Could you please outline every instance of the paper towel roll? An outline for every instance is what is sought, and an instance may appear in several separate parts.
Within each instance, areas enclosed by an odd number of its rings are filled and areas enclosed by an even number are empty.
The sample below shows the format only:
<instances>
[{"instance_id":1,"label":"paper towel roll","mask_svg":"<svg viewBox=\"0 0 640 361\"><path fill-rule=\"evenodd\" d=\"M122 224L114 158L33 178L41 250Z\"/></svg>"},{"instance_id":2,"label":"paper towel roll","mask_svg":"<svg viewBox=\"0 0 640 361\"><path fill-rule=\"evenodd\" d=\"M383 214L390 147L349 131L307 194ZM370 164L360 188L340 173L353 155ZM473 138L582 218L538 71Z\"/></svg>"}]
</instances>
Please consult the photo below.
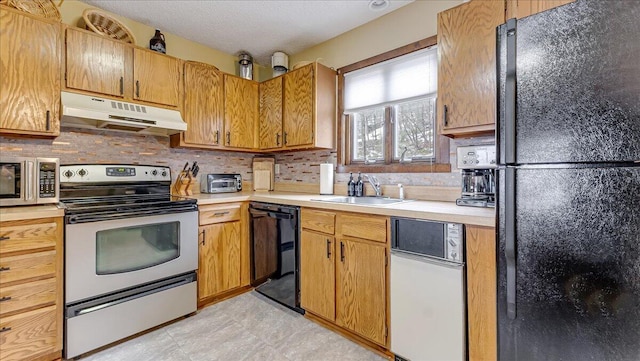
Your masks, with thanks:
<instances>
[{"instance_id":1,"label":"paper towel roll","mask_svg":"<svg viewBox=\"0 0 640 361\"><path fill-rule=\"evenodd\" d=\"M334 194L333 190L334 184L334 177L333 164L329 163L330 164L320 164L320 194L329 195Z\"/></svg>"}]
</instances>

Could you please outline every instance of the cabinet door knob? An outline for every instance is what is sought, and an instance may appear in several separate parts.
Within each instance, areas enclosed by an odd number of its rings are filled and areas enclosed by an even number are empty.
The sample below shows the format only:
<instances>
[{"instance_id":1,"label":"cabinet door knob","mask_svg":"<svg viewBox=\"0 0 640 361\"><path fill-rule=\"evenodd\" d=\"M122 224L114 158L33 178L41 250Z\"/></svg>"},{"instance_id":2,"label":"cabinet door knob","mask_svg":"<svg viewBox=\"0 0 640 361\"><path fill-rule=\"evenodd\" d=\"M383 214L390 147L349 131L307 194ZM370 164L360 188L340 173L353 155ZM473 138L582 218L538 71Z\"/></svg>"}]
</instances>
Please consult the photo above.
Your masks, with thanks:
<instances>
[{"instance_id":1,"label":"cabinet door knob","mask_svg":"<svg viewBox=\"0 0 640 361\"><path fill-rule=\"evenodd\" d=\"M0 297L0 302L3 302L8 301L12 299L13 298L9 296L5 296L1 298Z\"/></svg>"},{"instance_id":2,"label":"cabinet door knob","mask_svg":"<svg viewBox=\"0 0 640 361\"><path fill-rule=\"evenodd\" d=\"M6 332L11 330L11 327L2 327L2 329L0 329L0 333Z\"/></svg>"}]
</instances>

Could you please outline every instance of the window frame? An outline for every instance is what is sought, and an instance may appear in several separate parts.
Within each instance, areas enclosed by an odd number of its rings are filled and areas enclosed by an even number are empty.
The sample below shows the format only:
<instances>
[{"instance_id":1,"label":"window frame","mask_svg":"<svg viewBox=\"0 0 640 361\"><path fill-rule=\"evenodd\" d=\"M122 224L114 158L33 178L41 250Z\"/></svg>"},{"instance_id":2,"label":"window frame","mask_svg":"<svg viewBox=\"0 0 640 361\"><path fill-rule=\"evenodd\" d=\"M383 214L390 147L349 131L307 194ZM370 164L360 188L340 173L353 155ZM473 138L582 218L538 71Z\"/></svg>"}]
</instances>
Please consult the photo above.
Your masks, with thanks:
<instances>
[{"instance_id":1,"label":"window frame","mask_svg":"<svg viewBox=\"0 0 640 361\"><path fill-rule=\"evenodd\" d=\"M359 172L380 173L431 173L450 172L451 168L449 156L449 138L437 133L437 127L434 123L435 138L435 161L420 161L401 163L393 160L393 139L390 106L385 107L385 153L384 163L380 162L368 164L351 161L353 126L350 115L344 114L344 74L420 50L437 45L437 35L407 45L372 57L338 69L338 107L339 123L338 130L337 165L336 169L337 173Z\"/></svg>"}]
</instances>

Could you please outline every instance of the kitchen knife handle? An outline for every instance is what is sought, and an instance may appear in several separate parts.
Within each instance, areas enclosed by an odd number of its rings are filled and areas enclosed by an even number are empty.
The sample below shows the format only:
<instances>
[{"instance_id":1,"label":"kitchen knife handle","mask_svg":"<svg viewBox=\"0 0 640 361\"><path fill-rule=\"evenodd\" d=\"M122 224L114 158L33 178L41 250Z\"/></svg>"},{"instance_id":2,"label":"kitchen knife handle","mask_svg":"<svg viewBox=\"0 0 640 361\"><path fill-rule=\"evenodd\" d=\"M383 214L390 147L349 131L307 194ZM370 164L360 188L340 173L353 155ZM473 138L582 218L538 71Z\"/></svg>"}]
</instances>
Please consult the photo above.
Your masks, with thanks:
<instances>
[{"instance_id":1,"label":"kitchen knife handle","mask_svg":"<svg viewBox=\"0 0 640 361\"><path fill-rule=\"evenodd\" d=\"M219 130L216 130L215 135L215 144L219 144Z\"/></svg>"},{"instance_id":2,"label":"kitchen knife handle","mask_svg":"<svg viewBox=\"0 0 640 361\"><path fill-rule=\"evenodd\" d=\"M280 133L276 133L276 145L279 146L280 146Z\"/></svg>"},{"instance_id":3,"label":"kitchen knife handle","mask_svg":"<svg viewBox=\"0 0 640 361\"><path fill-rule=\"evenodd\" d=\"M330 247L331 245L331 241L328 239L326 239L326 243L327 257L329 260L331 257L331 251Z\"/></svg>"},{"instance_id":4,"label":"kitchen knife handle","mask_svg":"<svg viewBox=\"0 0 640 361\"><path fill-rule=\"evenodd\" d=\"M230 131L227 131L226 135L227 137L227 145L230 145Z\"/></svg>"},{"instance_id":5,"label":"kitchen knife handle","mask_svg":"<svg viewBox=\"0 0 640 361\"><path fill-rule=\"evenodd\" d=\"M506 298L507 298L507 317L513 321L516 317L517 264L516 243L516 213L515 208L516 204L515 199L515 169L511 167L505 168L505 184L503 188L505 191L505 205L504 209L505 215L505 252L507 271Z\"/></svg>"},{"instance_id":6,"label":"kitchen knife handle","mask_svg":"<svg viewBox=\"0 0 640 361\"><path fill-rule=\"evenodd\" d=\"M136 80L136 98L139 98L140 96L140 84L139 80Z\"/></svg>"},{"instance_id":7,"label":"kitchen knife handle","mask_svg":"<svg viewBox=\"0 0 640 361\"><path fill-rule=\"evenodd\" d=\"M448 106L445 104L443 107L443 122L445 127L449 126L448 125L448 117L447 119L448 111Z\"/></svg>"},{"instance_id":8,"label":"kitchen knife handle","mask_svg":"<svg viewBox=\"0 0 640 361\"><path fill-rule=\"evenodd\" d=\"M340 256L341 262L344 262L345 258L344 251L344 243L342 242L340 242L340 251L341 255Z\"/></svg>"}]
</instances>

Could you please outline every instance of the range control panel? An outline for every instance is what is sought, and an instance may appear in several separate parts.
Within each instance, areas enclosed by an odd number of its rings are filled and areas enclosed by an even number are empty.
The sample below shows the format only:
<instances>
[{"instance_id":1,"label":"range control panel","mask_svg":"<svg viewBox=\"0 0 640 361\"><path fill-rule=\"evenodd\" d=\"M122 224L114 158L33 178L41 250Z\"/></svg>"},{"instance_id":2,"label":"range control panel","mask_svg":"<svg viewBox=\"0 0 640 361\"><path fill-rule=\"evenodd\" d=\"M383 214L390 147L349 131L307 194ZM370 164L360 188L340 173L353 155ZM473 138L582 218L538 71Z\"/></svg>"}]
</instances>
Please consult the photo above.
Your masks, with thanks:
<instances>
[{"instance_id":1,"label":"range control panel","mask_svg":"<svg viewBox=\"0 0 640 361\"><path fill-rule=\"evenodd\" d=\"M450 261L461 263L464 259L464 232L462 224L448 223L447 222L445 230L446 254L444 258Z\"/></svg>"},{"instance_id":2,"label":"range control panel","mask_svg":"<svg viewBox=\"0 0 640 361\"><path fill-rule=\"evenodd\" d=\"M457 148L457 167L460 169L479 169L496 168L496 149L495 145L488 145L486 146L466 146Z\"/></svg>"},{"instance_id":3,"label":"range control panel","mask_svg":"<svg viewBox=\"0 0 640 361\"><path fill-rule=\"evenodd\" d=\"M128 165L64 165L60 167L61 182L66 183L72 183L77 182L81 183L98 182L129 182L134 181L138 182L153 181L171 181L170 171L170 167L160 166Z\"/></svg>"}]
</instances>

